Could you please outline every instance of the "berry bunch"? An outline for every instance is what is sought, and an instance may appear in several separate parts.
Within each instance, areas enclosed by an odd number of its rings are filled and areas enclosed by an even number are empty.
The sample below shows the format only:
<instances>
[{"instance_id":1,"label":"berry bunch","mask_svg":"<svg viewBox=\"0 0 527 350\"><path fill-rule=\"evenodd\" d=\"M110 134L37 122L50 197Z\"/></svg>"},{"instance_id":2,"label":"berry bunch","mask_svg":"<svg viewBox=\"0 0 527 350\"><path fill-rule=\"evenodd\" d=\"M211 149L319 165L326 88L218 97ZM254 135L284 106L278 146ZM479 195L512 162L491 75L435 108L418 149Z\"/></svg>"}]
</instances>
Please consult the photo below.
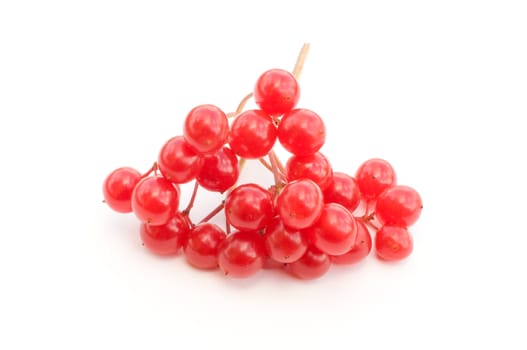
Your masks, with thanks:
<instances>
[{"instance_id":1,"label":"berry bunch","mask_svg":"<svg viewBox=\"0 0 527 350\"><path fill-rule=\"evenodd\" d=\"M422 209L422 199L414 189L396 184L396 175L390 163L380 159L370 159L360 166L354 177L340 172L334 172L328 158L319 151L325 142L326 130L323 120L313 111L295 108L301 94L297 78L307 49L305 45L293 74L281 69L272 69L262 74L256 82L254 92L246 97L235 112L228 115L214 105L200 105L191 110L184 121L183 134L170 139L162 146L156 163L145 175L129 167L115 169L103 182L104 201L117 212L133 212L141 222L140 233L144 245L155 253L162 255L176 254L182 247L188 263L199 269L220 269L227 275L240 278L249 277L265 266L282 267L291 274L301 279L313 279L324 275L332 264L352 264L366 257L372 249L371 231L375 233L374 245L377 256L384 260L399 260L409 256L414 246L407 228L417 221ZM267 189L253 183L236 184L245 159L258 159L274 176L274 185ZM195 223L189 217L199 187L226 194L225 200L200 221ZM181 211L179 185L195 180L191 202ZM284 167L272 149L277 140L291 155ZM223 210L227 224L224 229L207 221ZM243 111L246 101L252 96L260 109Z\"/></svg>"}]
</instances>

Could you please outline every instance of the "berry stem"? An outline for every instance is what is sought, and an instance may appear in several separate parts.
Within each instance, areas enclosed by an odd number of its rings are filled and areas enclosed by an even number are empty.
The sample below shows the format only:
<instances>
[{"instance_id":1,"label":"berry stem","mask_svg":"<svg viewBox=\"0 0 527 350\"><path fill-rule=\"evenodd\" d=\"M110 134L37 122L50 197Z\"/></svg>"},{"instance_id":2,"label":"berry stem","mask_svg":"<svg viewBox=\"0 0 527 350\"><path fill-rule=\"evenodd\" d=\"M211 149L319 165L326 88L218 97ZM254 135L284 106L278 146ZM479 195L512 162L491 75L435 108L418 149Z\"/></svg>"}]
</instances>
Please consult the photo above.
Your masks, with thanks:
<instances>
[{"instance_id":1,"label":"berry stem","mask_svg":"<svg viewBox=\"0 0 527 350\"><path fill-rule=\"evenodd\" d=\"M273 173L275 184L277 188L280 188L282 183L282 176L280 172L278 167L276 155L275 156L274 151L271 151L268 156L271 164L271 172Z\"/></svg>"},{"instance_id":2,"label":"berry stem","mask_svg":"<svg viewBox=\"0 0 527 350\"><path fill-rule=\"evenodd\" d=\"M310 44L309 43L305 43L301 49L298 56L293 70L292 73L297 79L299 78L303 69L304 64L310 48Z\"/></svg>"},{"instance_id":3,"label":"berry stem","mask_svg":"<svg viewBox=\"0 0 527 350\"><path fill-rule=\"evenodd\" d=\"M260 163L267 169L272 172L272 168L270 164L263 158L259 158Z\"/></svg>"},{"instance_id":4,"label":"berry stem","mask_svg":"<svg viewBox=\"0 0 527 350\"><path fill-rule=\"evenodd\" d=\"M365 224L378 231L380 229L377 225L372 222L375 218L375 211L373 211L370 213L368 213L369 205L370 202L368 201L366 206L366 210L363 216L359 217L357 217L357 219L362 221Z\"/></svg>"},{"instance_id":5,"label":"berry stem","mask_svg":"<svg viewBox=\"0 0 527 350\"><path fill-rule=\"evenodd\" d=\"M156 172L158 168L157 162L154 162L151 168L145 173L141 176L141 179L149 176L152 172Z\"/></svg>"},{"instance_id":6,"label":"berry stem","mask_svg":"<svg viewBox=\"0 0 527 350\"><path fill-rule=\"evenodd\" d=\"M276 163L276 165L281 173L281 174L285 174L285 169L283 165L274 151L275 150L271 150L270 155L272 157L273 157Z\"/></svg>"},{"instance_id":7,"label":"berry stem","mask_svg":"<svg viewBox=\"0 0 527 350\"><path fill-rule=\"evenodd\" d=\"M248 94L242 99L237 108L234 115L236 116L237 115L241 113L245 107L245 106L250 99L251 98L253 97L253 93L252 92Z\"/></svg>"},{"instance_id":8,"label":"berry stem","mask_svg":"<svg viewBox=\"0 0 527 350\"><path fill-rule=\"evenodd\" d=\"M206 216L200 221L199 220L199 224L207 222L223 210L225 203L225 201L222 201L220 205L219 205L215 208Z\"/></svg>"},{"instance_id":9,"label":"berry stem","mask_svg":"<svg viewBox=\"0 0 527 350\"><path fill-rule=\"evenodd\" d=\"M193 190L192 195L189 202L187 206L182 212L183 214L188 216L190 212L193 207L196 197L199 186L197 181L195 181Z\"/></svg>"},{"instance_id":10,"label":"berry stem","mask_svg":"<svg viewBox=\"0 0 527 350\"><path fill-rule=\"evenodd\" d=\"M227 217L226 216L225 221L226 234L229 235L231 231L231 227Z\"/></svg>"},{"instance_id":11,"label":"berry stem","mask_svg":"<svg viewBox=\"0 0 527 350\"><path fill-rule=\"evenodd\" d=\"M364 221L364 223L372 228L377 231L381 230L380 229L380 227L379 227L370 221Z\"/></svg>"},{"instance_id":12,"label":"berry stem","mask_svg":"<svg viewBox=\"0 0 527 350\"><path fill-rule=\"evenodd\" d=\"M370 201L368 200L367 199L366 204L365 211L363 216L366 217L364 216L368 216L369 209L370 205Z\"/></svg>"},{"instance_id":13,"label":"berry stem","mask_svg":"<svg viewBox=\"0 0 527 350\"><path fill-rule=\"evenodd\" d=\"M239 163L239 172L241 173L246 163L246 159L244 158L240 158Z\"/></svg>"}]
</instances>

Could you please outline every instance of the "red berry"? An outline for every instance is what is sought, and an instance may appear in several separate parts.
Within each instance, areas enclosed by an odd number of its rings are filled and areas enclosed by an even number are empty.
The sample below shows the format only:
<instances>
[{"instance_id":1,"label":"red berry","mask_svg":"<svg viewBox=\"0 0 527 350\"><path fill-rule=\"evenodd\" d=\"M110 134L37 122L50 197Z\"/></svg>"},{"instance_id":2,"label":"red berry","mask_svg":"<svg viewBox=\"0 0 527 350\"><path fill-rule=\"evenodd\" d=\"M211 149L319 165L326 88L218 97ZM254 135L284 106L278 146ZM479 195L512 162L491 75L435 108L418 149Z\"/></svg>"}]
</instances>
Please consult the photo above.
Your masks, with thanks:
<instances>
[{"instance_id":1,"label":"red berry","mask_svg":"<svg viewBox=\"0 0 527 350\"><path fill-rule=\"evenodd\" d=\"M219 265L223 272L230 277L241 278L245 278L253 275L262 268L265 258L265 251L261 237L257 232L253 231L242 232L231 233L220 245L218 259Z\"/></svg>"},{"instance_id":2,"label":"red berry","mask_svg":"<svg viewBox=\"0 0 527 350\"><path fill-rule=\"evenodd\" d=\"M301 258L307 250L307 241L300 231L286 228L279 218L274 218L270 224L266 228L263 238L267 254L275 261L282 263L288 263L293 262Z\"/></svg>"},{"instance_id":3,"label":"red berry","mask_svg":"<svg viewBox=\"0 0 527 350\"><path fill-rule=\"evenodd\" d=\"M328 187L331 181L333 173L332 168L327 158L321 152L317 152L313 154L304 156L298 156L294 155L290 157L286 164L286 176L288 181L291 181L304 178L314 181L323 191Z\"/></svg>"},{"instance_id":4,"label":"red berry","mask_svg":"<svg viewBox=\"0 0 527 350\"><path fill-rule=\"evenodd\" d=\"M408 227L415 223L418 219L421 213L423 207L421 197L414 189L407 186L395 186L388 189L379 196L376 203L376 216L379 221L384 224L394 224Z\"/></svg>"},{"instance_id":5,"label":"red berry","mask_svg":"<svg viewBox=\"0 0 527 350\"><path fill-rule=\"evenodd\" d=\"M237 278L247 278L263 267L283 269L301 279L319 278L329 270L331 264L353 264L368 256L374 243L377 257L384 260L400 260L412 253L413 241L407 227L417 221L422 210L422 199L413 188L398 185L395 170L386 160L370 159L360 166L354 177L343 173L334 173L329 160L320 151L326 141L326 127L319 115L308 109L295 109L300 97L300 88L295 76L301 67L309 46L305 45L300 53L294 75L282 69L272 69L259 76L252 93L240 101L239 111L252 96L259 108L230 114L231 122L223 111L214 105L207 104L194 107L185 118L182 135L169 139L160 150L157 161L148 172L142 175L132 168L118 168L104 180L103 189L105 201L112 209L121 212L133 211L141 222L140 234L145 246L155 254L172 256L181 246L189 264L200 269L214 269L218 267L227 275ZM253 183L236 186L240 172L238 156L243 164L246 159L256 159L274 175L274 184L267 189ZM220 203L195 226L189 218L189 212L194 206L199 186L210 191L226 193L226 199ZM186 210L179 212L180 191L179 184L184 184L195 179L194 189ZM272 150L277 139L291 155L284 167ZM207 222L223 210L226 218L226 230ZM352 214L361 204L361 217L357 219ZM367 228L371 226L377 230L374 241ZM232 225L236 232L226 235Z\"/></svg>"},{"instance_id":6,"label":"red berry","mask_svg":"<svg viewBox=\"0 0 527 350\"><path fill-rule=\"evenodd\" d=\"M324 205L322 192L317 184L310 180L303 179L290 182L286 184L279 194L276 200L276 210L282 221L288 227L294 229L304 229L312 225L320 216Z\"/></svg>"},{"instance_id":7,"label":"red berry","mask_svg":"<svg viewBox=\"0 0 527 350\"><path fill-rule=\"evenodd\" d=\"M352 212L360 205L360 192L357 184L354 178L344 173L334 172L329 185L324 191L324 199L326 203L337 203L342 205Z\"/></svg>"},{"instance_id":8,"label":"red berry","mask_svg":"<svg viewBox=\"0 0 527 350\"><path fill-rule=\"evenodd\" d=\"M394 169L387 161L380 159L370 159L363 163L359 168L356 174L356 180L362 195L365 199L371 200L375 199L386 189L395 185L396 183L396 175Z\"/></svg>"},{"instance_id":9,"label":"red berry","mask_svg":"<svg viewBox=\"0 0 527 350\"><path fill-rule=\"evenodd\" d=\"M183 136L177 136L167 141L160 151L158 159L158 165L161 172L168 180L178 184L188 182L194 179L200 171L203 161L202 159L185 140Z\"/></svg>"},{"instance_id":10,"label":"red berry","mask_svg":"<svg viewBox=\"0 0 527 350\"><path fill-rule=\"evenodd\" d=\"M377 256L383 260L392 261L403 259L410 255L413 249L413 241L411 236L405 227L397 226L385 225L376 233L375 240L375 247Z\"/></svg>"},{"instance_id":11,"label":"red berry","mask_svg":"<svg viewBox=\"0 0 527 350\"><path fill-rule=\"evenodd\" d=\"M191 110L185 119L184 128L184 138L195 151L199 153L212 153L217 151L226 143L229 131L229 127L227 117L224 112L214 105L200 105Z\"/></svg>"},{"instance_id":12,"label":"red berry","mask_svg":"<svg viewBox=\"0 0 527 350\"><path fill-rule=\"evenodd\" d=\"M219 245L225 240L226 236L225 232L219 227L211 223L202 223L192 228L189 233L184 247L184 251L187 261L192 265L200 269L214 269L218 267L218 257Z\"/></svg>"},{"instance_id":13,"label":"red berry","mask_svg":"<svg viewBox=\"0 0 527 350\"><path fill-rule=\"evenodd\" d=\"M229 145L236 154L241 157L251 159L261 158L268 154L276 142L277 132L276 127L270 116L259 110L248 110L239 115L232 124L229 139Z\"/></svg>"},{"instance_id":14,"label":"red berry","mask_svg":"<svg viewBox=\"0 0 527 350\"><path fill-rule=\"evenodd\" d=\"M260 76L255 86L254 93L254 98L257 105L265 112L270 115L275 116L281 115L293 109L300 97L300 90L299 85L295 77L290 73L281 69L271 69Z\"/></svg>"},{"instance_id":15,"label":"red berry","mask_svg":"<svg viewBox=\"0 0 527 350\"><path fill-rule=\"evenodd\" d=\"M259 230L265 227L273 217L273 199L270 192L255 184L245 184L239 186L230 193L227 198L225 204L225 214L228 221L232 226L240 230L251 231Z\"/></svg>"},{"instance_id":16,"label":"red berry","mask_svg":"<svg viewBox=\"0 0 527 350\"><path fill-rule=\"evenodd\" d=\"M325 141L326 135L326 131L325 126L322 120L317 114L312 111L304 109L295 109L283 116L278 126L278 138L283 147L288 151L296 155L307 155L315 153L321 148Z\"/></svg>"},{"instance_id":17,"label":"red berry","mask_svg":"<svg viewBox=\"0 0 527 350\"><path fill-rule=\"evenodd\" d=\"M286 266L287 271L288 271L297 278L306 280L319 278L325 274L329 269L331 265L331 261L327 254L320 251L314 247L310 247L302 257L298 260Z\"/></svg>"},{"instance_id":18,"label":"red berry","mask_svg":"<svg viewBox=\"0 0 527 350\"><path fill-rule=\"evenodd\" d=\"M344 254L343 255L333 256L330 257L332 262L336 264L352 264L357 262L363 259L368 256L371 250L372 246L372 241L371 236L366 226L362 221L356 220L357 224L357 234L355 242L351 250Z\"/></svg>"},{"instance_id":19,"label":"red berry","mask_svg":"<svg viewBox=\"0 0 527 350\"><path fill-rule=\"evenodd\" d=\"M210 191L214 191L223 193L224 192L236 183L239 174L238 161L233 151L226 147L211 155L204 156L202 168L196 178L196 179L200 186Z\"/></svg>"},{"instance_id":20,"label":"red berry","mask_svg":"<svg viewBox=\"0 0 527 350\"><path fill-rule=\"evenodd\" d=\"M154 253L160 255L172 255L176 253L183 244L189 229L188 221L186 217L184 217L182 213L178 212L164 225L156 226L143 223L141 226L140 231L141 239L145 246Z\"/></svg>"},{"instance_id":21,"label":"red berry","mask_svg":"<svg viewBox=\"0 0 527 350\"><path fill-rule=\"evenodd\" d=\"M348 210L339 204L333 203L325 205L320 218L308 229L313 240L314 245L326 254L335 255L340 255L349 251L354 245L357 233L357 224L355 219Z\"/></svg>"},{"instance_id":22,"label":"red berry","mask_svg":"<svg viewBox=\"0 0 527 350\"><path fill-rule=\"evenodd\" d=\"M132 211L131 200L133 190L141 178L141 174L135 169L127 167L123 167L115 170L107 176L103 184L103 193L105 202L115 211L123 213L128 213Z\"/></svg>"},{"instance_id":23,"label":"red berry","mask_svg":"<svg viewBox=\"0 0 527 350\"><path fill-rule=\"evenodd\" d=\"M143 178L136 186L132 195L132 207L135 214L141 222L153 225L165 225L175 214L179 205L179 192L175 186L163 177L157 176Z\"/></svg>"}]
</instances>

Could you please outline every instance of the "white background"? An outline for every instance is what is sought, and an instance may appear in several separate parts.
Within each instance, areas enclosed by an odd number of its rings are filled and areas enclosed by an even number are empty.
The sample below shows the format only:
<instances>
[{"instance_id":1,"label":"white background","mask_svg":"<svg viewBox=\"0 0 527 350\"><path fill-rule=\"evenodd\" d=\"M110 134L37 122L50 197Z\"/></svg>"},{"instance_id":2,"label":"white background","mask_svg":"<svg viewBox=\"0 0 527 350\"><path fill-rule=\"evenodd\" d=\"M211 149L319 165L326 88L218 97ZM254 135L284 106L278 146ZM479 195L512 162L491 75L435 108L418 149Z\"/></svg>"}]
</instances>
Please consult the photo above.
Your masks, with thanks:
<instances>
[{"instance_id":1,"label":"white background","mask_svg":"<svg viewBox=\"0 0 527 350\"><path fill-rule=\"evenodd\" d=\"M228 1L1 1L0 6L0 147L1 156L0 339L1 349L36 348L229 348L260 349L335 348L437 349L478 347L525 349L526 302L527 234L524 221L527 206L525 140L527 109L527 13L524 1L265 1L232 3ZM117 215L101 203L103 178L114 168L129 165L145 171L156 158L159 148L170 137L181 133L184 115L197 104L212 103L231 112L264 70L275 67L291 69L303 42L313 44L301 78L302 96L299 106L316 110L327 122L328 140L322 151L329 157L335 170L353 173L363 160L382 156L395 166L400 183L414 186L424 198L424 212L413 229L416 250L408 260L397 264L379 263L373 255L357 266L333 269L322 279L306 283L276 272L265 271L243 282L225 278L218 272L201 272L189 267L182 257L159 259L142 248L134 215ZM201 193L195 219L216 205L222 197ZM264 182L272 178L254 166L245 177Z\"/></svg>"}]
</instances>

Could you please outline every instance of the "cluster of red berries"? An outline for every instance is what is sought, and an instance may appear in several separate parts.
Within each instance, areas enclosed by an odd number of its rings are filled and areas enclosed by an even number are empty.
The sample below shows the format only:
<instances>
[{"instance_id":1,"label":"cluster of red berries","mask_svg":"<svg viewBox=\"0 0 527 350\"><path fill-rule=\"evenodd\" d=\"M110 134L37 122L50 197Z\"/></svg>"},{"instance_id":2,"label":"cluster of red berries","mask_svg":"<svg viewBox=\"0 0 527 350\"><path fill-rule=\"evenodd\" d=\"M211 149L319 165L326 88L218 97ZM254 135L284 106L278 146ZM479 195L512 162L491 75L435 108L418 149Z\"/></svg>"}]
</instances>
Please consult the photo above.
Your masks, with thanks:
<instances>
[{"instance_id":1,"label":"cluster of red berries","mask_svg":"<svg viewBox=\"0 0 527 350\"><path fill-rule=\"evenodd\" d=\"M144 175L129 167L116 169L105 179L103 187L105 202L117 212L133 212L141 222L140 234L144 245L155 253L162 255L176 254L182 246L187 261L198 269L220 269L229 276L245 278L252 275L265 266L281 267L300 279L318 278L327 272L331 264L352 264L366 257L372 249L370 230L375 232L376 255L383 260L397 260L408 257L414 245L407 228L417 220L422 208L421 198L413 188L396 185L396 175L390 163L380 159L371 159L361 165L354 177L333 171L329 161L319 150L325 142L326 129L322 119L313 111L295 108L300 96L299 85L294 75L284 70L271 69L259 77L252 95L260 109L241 111L232 114L233 122L229 126L229 116L214 105L201 105L191 110L184 121L183 135L168 140L161 149L156 164ZM253 182L236 186L243 159L257 159L274 174L275 184L266 189ZM193 223L189 217L198 187L227 194L226 199L199 223ZM180 189L178 185L195 180L194 192L188 207L179 210ZM276 139L291 155L285 166L281 164L273 149ZM226 215L226 228L222 228L207 221L222 210Z\"/></svg>"}]
</instances>

